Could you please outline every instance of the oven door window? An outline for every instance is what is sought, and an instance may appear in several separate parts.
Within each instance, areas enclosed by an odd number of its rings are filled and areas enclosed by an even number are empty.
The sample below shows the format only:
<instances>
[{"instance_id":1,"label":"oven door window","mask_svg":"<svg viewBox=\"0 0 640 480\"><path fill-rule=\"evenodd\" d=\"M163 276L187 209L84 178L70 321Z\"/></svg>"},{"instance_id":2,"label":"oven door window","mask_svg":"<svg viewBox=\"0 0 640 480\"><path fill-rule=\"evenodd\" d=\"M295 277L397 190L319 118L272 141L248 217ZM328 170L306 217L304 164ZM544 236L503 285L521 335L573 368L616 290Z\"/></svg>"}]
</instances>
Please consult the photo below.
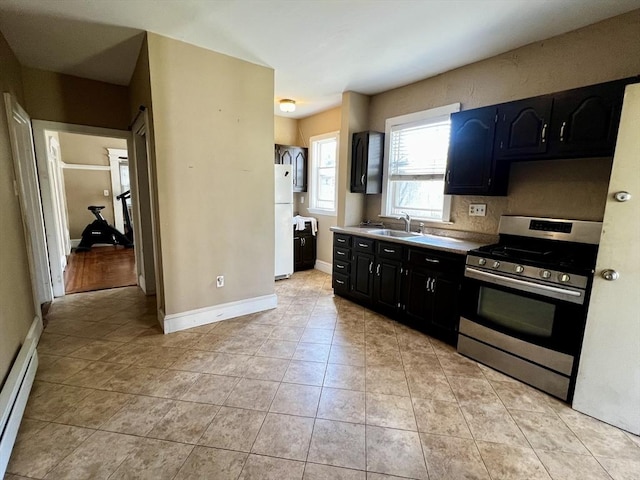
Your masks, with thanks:
<instances>
[{"instance_id":1,"label":"oven door window","mask_svg":"<svg viewBox=\"0 0 640 480\"><path fill-rule=\"evenodd\" d=\"M539 300L484 286L480 286L477 313L481 318L500 326L504 329L529 336L541 338L551 338L553 333L554 321L556 314L556 305Z\"/></svg>"}]
</instances>

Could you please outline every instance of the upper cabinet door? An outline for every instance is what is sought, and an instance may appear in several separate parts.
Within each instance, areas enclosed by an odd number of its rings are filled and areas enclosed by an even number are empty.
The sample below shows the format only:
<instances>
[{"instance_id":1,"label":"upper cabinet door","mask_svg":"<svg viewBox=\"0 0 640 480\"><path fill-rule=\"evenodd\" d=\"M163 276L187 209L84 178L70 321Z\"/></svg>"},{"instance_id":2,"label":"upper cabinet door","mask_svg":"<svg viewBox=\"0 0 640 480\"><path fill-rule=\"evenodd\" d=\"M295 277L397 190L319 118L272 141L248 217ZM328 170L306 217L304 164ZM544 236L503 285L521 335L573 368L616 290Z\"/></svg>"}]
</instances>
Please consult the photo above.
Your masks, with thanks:
<instances>
[{"instance_id":1,"label":"upper cabinet door","mask_svg":"<svg viewBox=\"0 0 640 480\"><path fill-rule=\"evenodd\" d=\"M492 106L451 114L451 133L447 169L445 180L445 193L469 195L478 194L489 194L492 181L491 175L493 164L493 150L496 116L496 107Z\"/></svg>"},{"instance_id":2,"label":"upper cabinet door","mask_svg":"<svg viewBox=\"0 0 640 480\"><path fill-rule=\"evenodd\" d=\"M382 163L384 143L384 133L372 131L354 133L352 140L352 157L350 191L353 193L377 194L382 192Z\"/></svg>"},{"instance_id":3,"label":"upper cabinet door","mask_svg":"<svg viewBox=\"0 0 640 480\"><path fill-rule=\"evenodd\" d=\"M609 83L573 90L556 95L552 120L553 127L552 136L554 155L560 157L613 156L624 92L624 84L620 82L609 82Z\"/></svg>"},{"instance_id":4,"label":"upper cabinet door","mask_svg":"<svg viewBox=\"0 0 640 480\"><path fill-rule=\"evenodd\" d=\"M293 181L293 192L307 192L307 178L306 174L307 170L307 154L308 150L306 148L296 147L290 147L289 151L290 151L292 159Z\"/></svg>"},{"instance_id":5,"label":"upper cabinet door","mask_svg":"<svg viewBox=\"0 0 640 480\"><path fill-rule=\"evenodd\" d=\"M509 103L498 106L498 121L495 147L496 159L544 155L547 151L549 131L553 101L552 97L538 97Z\"/></svg>"}]
</instances>

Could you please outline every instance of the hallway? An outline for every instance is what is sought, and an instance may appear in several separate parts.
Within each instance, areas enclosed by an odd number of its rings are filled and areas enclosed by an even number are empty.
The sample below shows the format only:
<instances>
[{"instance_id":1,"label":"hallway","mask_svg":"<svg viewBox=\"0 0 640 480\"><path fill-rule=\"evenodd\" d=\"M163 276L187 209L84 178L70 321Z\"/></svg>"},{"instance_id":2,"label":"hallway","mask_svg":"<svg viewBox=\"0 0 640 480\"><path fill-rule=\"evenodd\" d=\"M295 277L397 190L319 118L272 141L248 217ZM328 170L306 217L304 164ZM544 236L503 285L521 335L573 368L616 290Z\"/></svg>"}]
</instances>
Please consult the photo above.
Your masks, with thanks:
<instances>
[{"instance_id":1,"label":"hallway","mask_svg":"<svg viewBox=\"0 0 640 480\"><path fill-rule=\"evenodd\" d=\"M278 309L161 336L155 317L155 297L146 298L134 287L71 295L54 302L38 349L40 365L6 478L19 478L280 479L496 479L631 479L640 469L640 439L579 413L540 392L458 355L450 346L332 295L330 276L314 270L296 273L291 279L276 283Z\"/></svg>"}]
</instances>

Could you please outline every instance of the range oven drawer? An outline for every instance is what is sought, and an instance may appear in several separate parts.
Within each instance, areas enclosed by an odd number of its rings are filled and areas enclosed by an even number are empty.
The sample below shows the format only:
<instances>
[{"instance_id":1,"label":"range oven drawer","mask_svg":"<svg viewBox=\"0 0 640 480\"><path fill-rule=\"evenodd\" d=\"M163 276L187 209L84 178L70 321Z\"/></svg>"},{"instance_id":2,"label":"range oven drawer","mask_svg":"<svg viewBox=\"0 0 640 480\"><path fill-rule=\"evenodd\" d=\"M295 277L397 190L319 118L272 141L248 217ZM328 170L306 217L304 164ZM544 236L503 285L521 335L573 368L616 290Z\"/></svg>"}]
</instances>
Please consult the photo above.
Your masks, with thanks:
<instances>
[{"instance_id":1,"label":"range oven drawer","mask_svg":"<svg viewBox=\"0 0 640 480\"><path fill-rule=\"evenodd\" d=\"M502 333L461 317L459 327L459 333L500 349L514 354L527 360L535 363L568 376L572 373L574 361L573 356L536 345Z\"/></svg>"},{"instance_id":2,"label":"range oven drawer","mask_svg":"<svg viewBox=\"0 0 640 480\"><path fill-rule=\"evenodd\" d=\"M489 345L477 341L463 335L459 335L457 348L459 353L482 363L550 394L565 401L569 401L571 383L570 378L542 367Z\"/></svg>"}]
</instances>

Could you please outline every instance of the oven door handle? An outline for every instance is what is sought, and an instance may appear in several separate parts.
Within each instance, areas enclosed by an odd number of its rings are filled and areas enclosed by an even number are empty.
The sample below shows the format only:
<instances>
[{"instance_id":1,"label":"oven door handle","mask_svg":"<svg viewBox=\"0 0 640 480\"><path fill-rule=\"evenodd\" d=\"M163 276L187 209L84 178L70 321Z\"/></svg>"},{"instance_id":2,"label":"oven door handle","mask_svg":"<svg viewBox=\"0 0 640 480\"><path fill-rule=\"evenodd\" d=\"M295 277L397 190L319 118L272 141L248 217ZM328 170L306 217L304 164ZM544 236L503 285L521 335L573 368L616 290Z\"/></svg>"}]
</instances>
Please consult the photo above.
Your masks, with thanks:
<instances>
[{"instance_id":1,"label":"oven door handle","mask_svg":"<svg viewBox=\"0 0 640 480\"><path fill-rule=\"evenodd\" d=\"M465 277L488 282L489 283L509 287L543 296L564 300L573 303L584 304L584 295L582 291L555 287L499 275L489 272L482 271L472 267L465 267Z\"/></svg>"}]
</instances>

